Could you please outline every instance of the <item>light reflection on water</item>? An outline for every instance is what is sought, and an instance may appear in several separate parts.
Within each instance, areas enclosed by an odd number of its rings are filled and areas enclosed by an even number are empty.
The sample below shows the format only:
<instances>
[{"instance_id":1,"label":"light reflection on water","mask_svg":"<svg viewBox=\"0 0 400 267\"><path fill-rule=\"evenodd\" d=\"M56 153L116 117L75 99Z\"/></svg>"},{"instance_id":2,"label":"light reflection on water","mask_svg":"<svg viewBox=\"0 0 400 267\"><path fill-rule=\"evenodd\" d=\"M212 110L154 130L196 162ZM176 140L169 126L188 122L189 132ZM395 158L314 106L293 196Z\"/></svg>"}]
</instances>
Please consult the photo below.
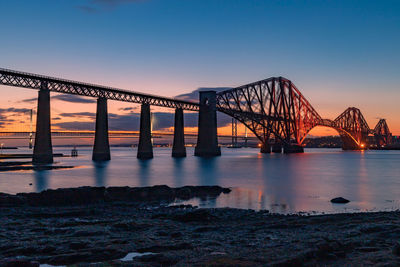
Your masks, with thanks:
<instances>
[{"instance_id":1,"label":"light reflection on water","mask_svg":"<svg viewBox=\"0 0 400 267\"><path fill-rule=\"evenodd\" d=\"M400 207L400 151L381 151L349 152L333 149L309 149L303 154L284 155L280 154L260 154L257 149L223 149L222 157L204 159L192 156L194 151L188 147L188 158L174 158L170 157L171 149L159 148L154 149L155 158L151 160L138 160L134 148L112 148L112 161L104 163L95 163L91 161L91 148L78 148L80 157L76 158L55 158L57 165L70 165L78 167L73 169L45 171L27 171L0 173L0 192L10 193L40 191L50 188L56 188L86 186L149 186L159 184L166 184L173 187L188 185L219 185L233 188L232 192L215 199L196 199L186 202L203 207L228 207L259 209L267 209L273 212L288 213L303 211L331 212L382 210L392 210ZM332 205L328 200L339 195L352 201L345 205ZM54 152L70 155L70 148L55 147ZM17 153L23 153L28 151L21 149Z\"/></svg>"}]
</instances>

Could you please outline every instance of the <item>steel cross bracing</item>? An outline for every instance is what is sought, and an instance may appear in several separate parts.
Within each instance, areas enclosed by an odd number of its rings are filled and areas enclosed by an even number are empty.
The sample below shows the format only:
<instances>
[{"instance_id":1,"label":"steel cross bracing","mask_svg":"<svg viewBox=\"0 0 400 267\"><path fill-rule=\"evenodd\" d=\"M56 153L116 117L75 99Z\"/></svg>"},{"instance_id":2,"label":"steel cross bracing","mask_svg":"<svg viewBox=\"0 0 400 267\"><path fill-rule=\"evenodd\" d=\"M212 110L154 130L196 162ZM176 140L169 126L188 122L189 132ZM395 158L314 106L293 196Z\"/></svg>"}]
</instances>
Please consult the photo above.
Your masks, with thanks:
<instances>
[{"instance_id":1,"label":"steel cross bracing","mask_svg":"<svg viewBox=\"0 0 400 267\"><path fill-rule=\"evenodd\" d=\"M375 135L375 140L377 147L382 147L387 146L387 145L392 143L392 134L389 129L389 128L385 119L380 119L373 131L374 137Z\"/></svg>"},{"instance_id":2,"label":"steel cross bracing","mask_svg":"<svg viewBox=\"0 0 400 267\"><path fill-rule=\"evenodd\" d=\"M281 77L275 78L275 77L221 92L217 94L217 102L218 110L232 116L245 125L264 143L269 143L272 138L276 142L283 142L287 144L295 143L300 144L304 139L309 131L316 126L322 124L322 119L320 116L292 83L291 81Z\"/></svg>"},{"instance_id":3,"label":"steel cross bracing","mask_svg":"<svg viewBox=\"0 0 400 267\"><path fill-rule=\"evenodd\" d=\"M321 117L293 84L291 81L282 77L275 77L221 92L217 94L217 104L218 110L227 114L235 118L241 122L253 132L263 144L282 143L285 145L290 145L294 144L301 145L310 130L317 126L324 126L336 129L339 133L342 139L344 149L363 149L367 144L367 138L369 134L374 134L380 141L380 146L391 144L391 134L387 126L386 121L378 123L374 130L370 129L360 110L353 107L346 110L334 120L322 119Z\"/></svg>"},{"instance_id":4,"label":"steel cross bracing","mask_svg":"<svg viewBox=\"0 0 400 267\"><path fill-rule=\"evenodd\" d=\"M122 101L136 103L144 103L157 106L172 108L181 108L185 110L198 111L199 109L198 103L163 97L124 90L103 86L67 80L40 75L21 72L5 69L0 69L0 84L3 85L36 89L46 88L51 91L55 92L78 95L98 98L102 97L112 100Z\"/></svg>"},{"instance_id":5,"label":"steel cross bracing","mask_svg":"<svg viewBox=\"0 0 400 267\"><path fill-rule=\"evenodd\" d=\"M310 130L317 126L324 126L336 129L342 137L344 149L358 149L366 144L368 135L374 134L379 146L384 146L392 143L391 134L385 120L381 120L373 131L369 128L360 110L356 108L349 108L334 120L322 119L291 81L282 77L271 78L224 91L217 94L217 107L218 111L228 114L248 127L263 144L280 143L287 145L296 144L301 145ZM47 89L54 92L65 93L98 98L102 97L113 100L137 103L141 103L172 108L181 108L185 110L199 111L199 104L192 102L123 90L102 86L27 73L4 69L0 69L0 84L4 85L36 89Z\"/></svg>"}]
</instances>

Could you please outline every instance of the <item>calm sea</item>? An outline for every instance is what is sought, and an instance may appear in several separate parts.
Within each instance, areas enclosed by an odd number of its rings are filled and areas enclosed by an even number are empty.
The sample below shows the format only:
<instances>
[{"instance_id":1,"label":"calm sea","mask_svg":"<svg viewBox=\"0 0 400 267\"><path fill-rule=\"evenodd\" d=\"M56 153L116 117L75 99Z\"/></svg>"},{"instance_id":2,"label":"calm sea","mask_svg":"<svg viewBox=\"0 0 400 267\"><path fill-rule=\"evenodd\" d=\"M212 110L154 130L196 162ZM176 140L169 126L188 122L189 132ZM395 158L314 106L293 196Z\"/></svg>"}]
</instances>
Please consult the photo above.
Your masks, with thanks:
<instances>
[{"instance_id":1,"label":"calm sea","mask_svg":"<svg viewBox=\"0 0 400 267\"><path fill-rule=\"evenodd\" d=\"M151 160L141 161L136 159L136 149L112 147L112 161L105 164L96 164L91 161L91 148L78 148L79 157L75 158L65 157L56 159L56 165L72 165L76 168L63 170L0 172L0 192L12 193L41 191L47 189L86 186L147 186L164 184L174 187L189 185L217 185L233 188L232 193L213 199L201 200L196 198L189 203L204 207L228 207L256 209L267 209L272 212L287 213L301 212L326 213L365 211L394 210L400 208L400 151L384 151L344 152L339 149L306 149L305 154L260 154L257 149L247 148L233 149L223 148L221 157L208 159L193 157L193 148L188 148L188 157L181 159L175 159L170 156L171 148L154 148L155 157ZM330 199L339 195L352 201L347 205L330 204ZM72 148L55 147L54 152L69 155ZM28 152L27 149L19 149L16 153Z\"/></svg>"}]
</instances>

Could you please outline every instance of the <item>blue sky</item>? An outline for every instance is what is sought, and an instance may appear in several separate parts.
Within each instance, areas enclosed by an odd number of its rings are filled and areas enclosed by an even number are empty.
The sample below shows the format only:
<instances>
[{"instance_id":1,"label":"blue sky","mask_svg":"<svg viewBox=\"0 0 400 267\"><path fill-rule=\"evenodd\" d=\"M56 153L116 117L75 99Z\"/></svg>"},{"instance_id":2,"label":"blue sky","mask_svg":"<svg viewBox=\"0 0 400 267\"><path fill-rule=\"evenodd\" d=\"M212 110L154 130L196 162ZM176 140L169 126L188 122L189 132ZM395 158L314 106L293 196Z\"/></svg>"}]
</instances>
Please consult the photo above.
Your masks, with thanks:
<instances>
[{"instance_id":1,"label":"blue sky","mask_svg":"<svg viewBox=\"0 0 400 267\"><path fill-rule=\"evenodd\" d=\"M0 0L1 18L0 67L26 71L120 87L133 90L169 96L190 92L199 87L236 86L273 76L285 76L294 83L323 117L333 118L350 106L360 107L372 127L380 116L391 120L394 130L400 133L400 123L398 106L400 71L400 1L381 0L343 1L305 1L207 0L66 0L8 1ZM14 89L16 99L27 95L26 90L17 93Z\"/></svg>"}]
</instances>

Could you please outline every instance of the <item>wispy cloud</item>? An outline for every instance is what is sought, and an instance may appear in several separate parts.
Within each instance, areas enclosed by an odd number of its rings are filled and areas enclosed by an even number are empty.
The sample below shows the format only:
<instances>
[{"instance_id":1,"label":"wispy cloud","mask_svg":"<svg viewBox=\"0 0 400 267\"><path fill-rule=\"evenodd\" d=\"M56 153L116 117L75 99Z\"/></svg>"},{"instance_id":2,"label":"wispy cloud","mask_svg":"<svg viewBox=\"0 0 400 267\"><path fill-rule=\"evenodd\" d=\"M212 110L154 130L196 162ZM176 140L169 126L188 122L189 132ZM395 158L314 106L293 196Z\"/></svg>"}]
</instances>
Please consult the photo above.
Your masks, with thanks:
<instances>
[{"instance_id":1,"label":"wispy cloud","mask_svg":"<svg viewBox=\"0 0 400 267\"><path fill-rule=\"evenodd\" d=\"M89 13L96 13L99 11L95 8L90 6L80 5L78 6L76 6L76 8L84 12Z\"/></svg>"},{"instance_id":2,"label":"wispy cloud","mask_svg":"<svg viewBox=\"0 0 400 267\"><path fill-rule=\"evenodd\" d=\"M60 94L61 95L52 96L51 99L55 99L67 102L76 103L96 103L96 100L91 98L88 98L76 95ZM34 98L25 99L21 101L19 102L30 103L35 103L37 100L36 96L35 98Z\"/></svg>"},{"instance_id":3,"label":"wispy cloud","mask_svg":"<svg viewBox=\"0 0 400 267\"><path fill-rule=\"evenodd\" d=\"M94 130L95 124L95 113L87 112L80 112L76 113L62 113L58 116L65 118L75 118L80 120L78 121L74 121L53 123L53 126L57 126L64 130ZM120 114L108 113L109 130L130 131L135 131L139 130L140 122L140 114L138 113ZM174 113L162 112L155 112L153 115L153 130L159 131L160 130L165 130L174 126ZM185 127L196 127L198 122L198 113L184 113L184 121ZM220 113L218 115L218 126L223 127L230 124L231 120L227 115ZM82 118L88 119L89 117L93 121L81 121Z\"/></svg>"},{"instance_id":4,"label":"wispy cloud","mask_svg":"<svg viewBox=\"0 0 400 267\"><path fill-rule=\"evenodd\" d=\"M89 13L96 13L102 10L108 10L116 7L123 4L136 3L148 1L150 0L91 0L87 2L87 4L76 6L76 8L84 12Z\"/></svg>"},{"instance_id":5,"label":"wispy cloud","mask_svg":"<svg viewBox=\"0 0 400 267\"><path fill-rule=\"evenodd\" d=\"M147 0L92 0L91 2L95 4L111 5L113 6L122 4L131 3L143 2Z\"/></svg>"},{"instance_id":6,"label":"wispy cloud","mask_svg":"<svg viewBox=\"0 0 400 267\"><path fill-rule=\"evenodd\" d=\"M76 95L61 94L61 95L52 96L52 99L56 99L61 100L66 102L79 103L95 103L96 101L95 99L83 97Z\"/></svg>"},{"instance_id":7,"label":"wispy cloud","mask_svg":"<svg viewBox=\"0 0 400 267\"><path fill-rule=\"evenodd\" d=\"M198 102L199 100L199 92L202 91L210 91L210 90L214 91L219 92L231 89L233 88L227 87L201 87L189 93L178 95L174 97L182 100Z\"/></svg>"}]
</instances>

